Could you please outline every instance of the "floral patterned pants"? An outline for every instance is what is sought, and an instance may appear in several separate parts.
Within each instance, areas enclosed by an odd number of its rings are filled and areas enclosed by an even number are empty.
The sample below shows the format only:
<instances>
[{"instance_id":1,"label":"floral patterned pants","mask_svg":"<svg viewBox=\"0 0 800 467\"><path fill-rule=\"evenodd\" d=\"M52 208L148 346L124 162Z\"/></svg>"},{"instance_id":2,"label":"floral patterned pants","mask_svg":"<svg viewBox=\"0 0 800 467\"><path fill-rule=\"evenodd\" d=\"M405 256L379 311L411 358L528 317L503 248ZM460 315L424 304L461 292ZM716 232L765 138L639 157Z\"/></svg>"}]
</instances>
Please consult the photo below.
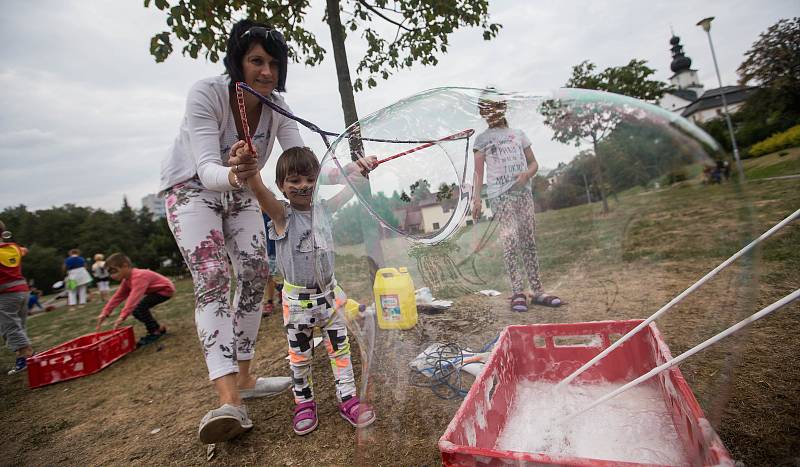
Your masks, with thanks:
<instances>
[{"instance_id":1,"label":"floral patterned pants","mask_svg":"<svg viewBox=\"0 0 800 467\"><path fill-rule=\"evenodd\" d=\"M265 228L258 204L251 192L242 190L219 192L206 190L196 178L166 189L165 200L168 223L193 278L196 305L195 322L211 380L239 371L237 361L252 360L261 317L260 303L269 274L267 260ZM235 295L230 299L231 276L235 279Z\"/></svg>"},{"instance_id":2,"label":"floral patterned pants","mask_svg":"<svg viewBox=\"0 0 800 467\"><path fill-rule=\"evenodd\" d=\"M538 294L544 292L539 275L539 268L538 253L535 238L535 224L534 201L531 193L526 190L520 190L505 193L490 201L490 206L498 223L500 239L503 245L503 258L510 278L513 294L522 293L524 289L524 280L527 279L533 293Z\"/></svg>"}]
</instances>

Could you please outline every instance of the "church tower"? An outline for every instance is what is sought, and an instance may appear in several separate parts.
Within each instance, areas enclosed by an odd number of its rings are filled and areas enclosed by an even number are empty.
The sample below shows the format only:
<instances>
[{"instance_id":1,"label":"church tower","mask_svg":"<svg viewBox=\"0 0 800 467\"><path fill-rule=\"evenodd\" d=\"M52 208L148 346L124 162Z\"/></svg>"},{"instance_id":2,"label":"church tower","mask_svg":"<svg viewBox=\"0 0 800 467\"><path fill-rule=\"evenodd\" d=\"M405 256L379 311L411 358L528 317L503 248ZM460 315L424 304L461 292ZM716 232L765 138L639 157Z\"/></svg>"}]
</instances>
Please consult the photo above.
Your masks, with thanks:
<instances>
[{"instance_id":1,"label":"church tower","mask_svg":"<svg viewBox=\"0 0 800 467\"><path fill-rule=\"evenodd\" d=\"M673 58L670 67L674 74L670 79L670 83L678 90L686 90L694 92L695 96L698 97L703 93L703 86L699 81L696 70L691 69L691 59L684 54L683 47L680 43L680 37L673 35L670 40L672 56Z\"/></svg>"}]
</instances>

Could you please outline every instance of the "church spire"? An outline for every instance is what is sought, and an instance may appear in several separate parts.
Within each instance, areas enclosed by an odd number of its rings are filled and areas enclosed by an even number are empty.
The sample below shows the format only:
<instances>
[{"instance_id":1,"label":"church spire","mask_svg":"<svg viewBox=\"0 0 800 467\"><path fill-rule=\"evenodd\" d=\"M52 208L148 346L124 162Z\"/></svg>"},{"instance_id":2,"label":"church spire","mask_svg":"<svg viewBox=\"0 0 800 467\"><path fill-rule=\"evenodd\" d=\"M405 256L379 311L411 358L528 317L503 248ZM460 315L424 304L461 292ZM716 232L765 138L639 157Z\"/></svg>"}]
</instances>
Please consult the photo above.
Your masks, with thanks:
<instances>
[{"instance_id":1,"label":"church spire","mask_svg":"<svg viewBox=\"0 0 800 467\"><path fill-rule=\"evenodd\" d=\"M682 45L680 45L680 38L673 34L670 40L672 55L673 59L670 66L671 70L676 74L680 74L681 72L690 70L691 64L691 59L684 54Z\"/></svg>"}]
</instances>

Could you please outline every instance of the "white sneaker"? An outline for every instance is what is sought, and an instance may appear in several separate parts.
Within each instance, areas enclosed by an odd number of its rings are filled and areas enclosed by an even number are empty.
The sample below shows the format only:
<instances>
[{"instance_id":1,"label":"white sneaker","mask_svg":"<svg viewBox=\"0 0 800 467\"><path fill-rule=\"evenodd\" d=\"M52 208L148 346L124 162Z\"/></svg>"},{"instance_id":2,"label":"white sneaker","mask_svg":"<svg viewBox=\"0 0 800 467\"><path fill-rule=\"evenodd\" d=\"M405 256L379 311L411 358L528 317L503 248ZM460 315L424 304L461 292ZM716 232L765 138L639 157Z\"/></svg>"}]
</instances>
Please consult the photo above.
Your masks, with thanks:
<instances>
[{"instance_id":1,"label":"white sneaker","mask_svg":"<svg viewBox=\"0 0 800 467\"><path fill-rule=\"evenodd\" d=\"M254 398L274 396L288 389L292 384L292 379L289 377L258 377L254 388L250 389L243 389L239 390L241 399L249 399Z\"/></svg>"},{"instance_id":2,"label":"white sneaker","mask_svg":"<svg viewBox=\"0 0 800 467\"><path fill-rule=\"evenodd\" d=\"M226 404L216 409L211 410L202 418L198 432L199 439L205 444L213 444L231 439L251 429L253 425L247 414L245 406L234 406L229 404Z\"/></svg>"}]
</instances>

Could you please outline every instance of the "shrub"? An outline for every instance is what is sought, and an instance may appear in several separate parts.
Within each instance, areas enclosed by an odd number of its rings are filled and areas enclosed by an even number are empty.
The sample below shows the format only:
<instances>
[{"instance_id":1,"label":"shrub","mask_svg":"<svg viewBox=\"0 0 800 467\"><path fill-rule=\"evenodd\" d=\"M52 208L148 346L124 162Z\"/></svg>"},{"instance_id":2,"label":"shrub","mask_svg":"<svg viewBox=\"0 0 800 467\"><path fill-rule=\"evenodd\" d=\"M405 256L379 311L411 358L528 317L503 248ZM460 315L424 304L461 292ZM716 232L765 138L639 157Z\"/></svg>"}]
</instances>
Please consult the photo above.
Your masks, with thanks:
<instances>
[{"instance_id":1,"label":"shrub","mask_svg":"<svg viewBox=\"0 0 800 467\"><path fill-rule=\"evenodd\" d=\"M685 169L678 169L670 172L666 177L666 184L670 185L687 180L689 175Z\"/></svg>"},{"instance_id":2,"label":"shrub","mask_svg":"<svg viewBox=\"0 0 800 467\"><path fill-rule=\"evenodd\" d=\"M777 133L762 141L753 145L749 151L752 156L760 156L784 149L796 146L800 146L800 125L797 125L783 132Z\"/></svg>"}]
</instances>

